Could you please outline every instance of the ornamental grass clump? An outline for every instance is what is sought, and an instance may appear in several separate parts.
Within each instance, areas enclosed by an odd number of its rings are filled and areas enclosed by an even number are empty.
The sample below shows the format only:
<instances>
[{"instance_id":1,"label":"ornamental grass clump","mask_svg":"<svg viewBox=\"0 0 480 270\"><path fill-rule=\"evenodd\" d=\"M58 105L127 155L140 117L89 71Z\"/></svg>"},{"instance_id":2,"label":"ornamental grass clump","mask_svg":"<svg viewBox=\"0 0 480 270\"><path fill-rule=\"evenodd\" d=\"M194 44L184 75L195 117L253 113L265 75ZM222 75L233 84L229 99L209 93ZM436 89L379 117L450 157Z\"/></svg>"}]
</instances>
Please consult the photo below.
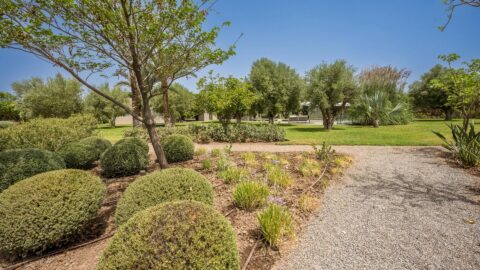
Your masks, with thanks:
<instances>
[{"instance_id":1,"label":"ornamental grass clump","mask_svg":"<svg viewBox=\"0 0 480 270\"><path fill-rule=\"evenodd\" d=\"M96 147L92 145L86 144L79 142L71 143L65 145L56 152L59 155L64 159L67 168L82 169L89 169L93 167L93 163L98 160L100 156Z\"/></svg>"},{"instance_id":2,"label":"ornamental grass clump","mask_svg":"<svg viewBox=\"0 0 480 270\"><path fill-rule=\"evenodd\" d=\"M318 176L321 174L322 168L321 166L316 160L312 159L306 159L300 164L299 168L299 172L305 177Z\"/></svg>"},{"instance_id":3,"label":"ornamental grass clump","mask_svg":"<svg viewBox=\"0 0 480 270\"><path fill-rule=\"evenodd\" d=\"M263 238L267 244L275 248L281 240L286 237L293 235L294 229L293 220L288 210L276 204L270 204L269 207L262 212L257 214L257 218L260 225L260 227Z\"/></svg>"},{"instance_id":4,"label":"ornamental grass clump","mask_svg":"<svg viewBox=\"0 0 480 270\"><path fill-rule=\"evenodd\" d=\"M128 186L118 203L115 215L115 222L119 225L125 222L136 213L147 208L167 201L184 200L195 200L209 205L213 205L213 188L209 181L202 175L194 170L183 168L169 168L140 177Z\"/></svg>"},{"instance_id":5,"label":"ornamental grass clump","mask_svg":"<svg viewBox=\"0 0 480 270\"><path fill-rule=\"evenodd\" d=\"M239 168L235 166L229 166L226 170L220 171L217 175L227 184L233 183L237 183L243 181L249 180L249 172L243 168Z\"/></svg>"},{"instance_id":6,"label":"ornamental grass clump","mask_svg":"<svg viewBox=\"0 0 480 270\"><path fill-rule=\"evenodd\" d=\"M31 254L39 254L49 249L61 247L85 231L96 217L106 193L106 187L100 178L89 172L78 170L67 169L47 172L39 174L18 182L10 187L0 194L0 253L21 257Z\"/></svg>"},{"instance_id":7,"label":"ornamental grass clump","mask_svg":"<svg viewBox=\"0 0 480 270\"><path fill-rule=\"evenodd\" d=\"M236 241L235 233L229 222L225 217L210 206L196 201L177 201L160 204L149 208L138 213L121 226L114 236L109 242L100 260L98 270L117 269L135 269L139 270L162 269L202 269L225 270L240 270L240 261Z\"/></svg>"},{"instance_id":8,"label":"ornamental grass clump","mask_svg":"<svg viewBox=\"0 0 480 270\"><path fill-rule=\"evenodd\" d=\"M167 160L170 163L181 162L193 159L194 153L194 145L192 140L188 137L184 135L171 135L164 138L161 142L161 144Z\"/></svg>"},{"instance_id":9,"label":"ornamental grass clump","mask_svg":"<svg viewBox=\"0 0 480 270\"><path fill-rule=\"evenodd\" d=\"M264 166L266 173L267 180L270 185L277 187L286 188L293 184L293 180L289 173L280 167L279 165L267 163Z\"/></svg>"},{"instance_id":10,"label":"ornamental grass clump","mask_svg":"<svg viewBox=\"0 0 480 270\"><path fill-rule=\"evenodd\" d=\"M236 206L242 209L248 210L252 210L256 208L260 207L266 204L267 198L270 194L268 186L257 182L249 181L238 184L232 194L233 200Z\"/></svg>"},{"instance_id":11,"label":"ornamental grass clump","mask_svg":"<svg viewBox=\"0 0 480 270\"><path fill-rule=\"evenodd\" d=\"M27 148L28 149L13 149L0 152L0 192L1 192L13 184L21 180L37 174L49 171L63 169L66 167L65 163L60 156L52 152L46 150L36 149L35 148L31 149Z\"/></svg>"},{"instance_id":12,"label":"ornamental grass clump","mask_svg":"<svg viewBox=\"0 0 480 270\"><path fill-rule=\"evenodd\" d=\"M251 152L246 152L242 154L242 155L245 165L251 167L255 167L257 165L257 161L255 153Z\"/></svg>"}]
</instances>

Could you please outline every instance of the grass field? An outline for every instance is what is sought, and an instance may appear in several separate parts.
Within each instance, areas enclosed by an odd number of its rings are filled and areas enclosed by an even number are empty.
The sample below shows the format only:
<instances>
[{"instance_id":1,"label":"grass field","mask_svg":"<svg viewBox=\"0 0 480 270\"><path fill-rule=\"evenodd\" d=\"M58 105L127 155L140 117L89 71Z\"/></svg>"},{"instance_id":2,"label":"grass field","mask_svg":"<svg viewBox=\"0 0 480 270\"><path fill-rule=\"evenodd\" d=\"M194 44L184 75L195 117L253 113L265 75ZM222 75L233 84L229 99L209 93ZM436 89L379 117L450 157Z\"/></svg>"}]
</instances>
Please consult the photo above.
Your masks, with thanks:
<instances>
[{"instance_id":1,"label":"grass field","mask_svg":"<svg viewBox=\"0 0 480 270\"><path fill-rule=\"evenodd\" d=\"M301 124L282 124L286 131L286 137L287 141L278 143L282 144L319 144L325 141L330 144L337 145L385 145L400 146L409 145L416 146L441 145L440 139L432 133L432 130L439 131L445 135L449 135L449 130L447 126L450 122L438 120L418 120L408 125L384 126L375 129L375 128L364 126L338 125L331 131L325 131L321 125ZM132 126L120 126L113 128L106 126L101 126L97 129L100 136L104 137L114 142L122 138L125 131ZM452 123L460 124L461 120L456 120ZM480 124L476 124L476 127L480 128Z\"/></svg>"}]
</instances>

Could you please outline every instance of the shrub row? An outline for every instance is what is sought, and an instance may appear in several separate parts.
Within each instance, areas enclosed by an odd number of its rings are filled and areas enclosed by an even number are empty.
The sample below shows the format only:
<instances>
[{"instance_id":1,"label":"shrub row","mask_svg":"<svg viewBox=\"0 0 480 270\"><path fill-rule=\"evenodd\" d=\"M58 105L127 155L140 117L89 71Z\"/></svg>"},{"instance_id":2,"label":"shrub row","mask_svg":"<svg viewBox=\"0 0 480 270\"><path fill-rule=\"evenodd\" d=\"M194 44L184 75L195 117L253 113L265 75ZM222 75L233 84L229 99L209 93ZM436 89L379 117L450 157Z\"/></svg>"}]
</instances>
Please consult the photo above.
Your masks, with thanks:
<instances>
[{"instance_id":1,"label":"shrub row","mask_svg":"<svg viewBox=\"0 0 480 270\"><path fill-rule=\"evenodd\" d=\"M0 129L0 151L7 149L28 148L37 148L51 151L55 151L67 144L73 142L78 141L91 135L95 128L97 123L94 117L90 115L79 115L64 119L51 118L47 119L34 119L27 122L17 124Z\"/></svg>"},{"instance_id":2,"label":"shrub row","mask_svg":"<svg viewBox=\"0 0 480 270\"><path fill-rule=\"evenodd\" d=\"M16 256L24 256L34 253L40 253L48 249L55 248L61 246L83 232L96 216L106 193L106 187L100 179L89 172L78 170L57 170L39 174L18 182L7 189L0 194L0 253Z\"/></svg>"}]
</instances>

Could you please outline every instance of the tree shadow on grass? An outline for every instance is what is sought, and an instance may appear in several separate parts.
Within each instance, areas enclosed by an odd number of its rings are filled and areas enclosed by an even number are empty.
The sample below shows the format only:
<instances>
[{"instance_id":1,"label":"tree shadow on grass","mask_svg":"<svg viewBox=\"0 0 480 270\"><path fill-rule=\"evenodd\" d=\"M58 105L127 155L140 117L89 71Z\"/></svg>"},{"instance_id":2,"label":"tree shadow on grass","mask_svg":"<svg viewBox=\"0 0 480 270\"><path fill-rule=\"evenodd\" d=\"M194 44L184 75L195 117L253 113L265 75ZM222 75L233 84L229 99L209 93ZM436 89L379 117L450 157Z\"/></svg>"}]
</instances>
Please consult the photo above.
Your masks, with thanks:
<instances>
[{"instance_id":1,"label":"tree shadow on grass","mask_svg":"<svg viewBox=\"0 0 480 270\"><path fill-rule=\"evenodd\" d=\"M294 128L290 128L287 130L292 131L301 132L305 133L322 132L331 132L322 127L296 127ZM339 127L335 127L334 126L333 131L342 131L347 129L340 127Z\"/></svg>"}]
</instances>

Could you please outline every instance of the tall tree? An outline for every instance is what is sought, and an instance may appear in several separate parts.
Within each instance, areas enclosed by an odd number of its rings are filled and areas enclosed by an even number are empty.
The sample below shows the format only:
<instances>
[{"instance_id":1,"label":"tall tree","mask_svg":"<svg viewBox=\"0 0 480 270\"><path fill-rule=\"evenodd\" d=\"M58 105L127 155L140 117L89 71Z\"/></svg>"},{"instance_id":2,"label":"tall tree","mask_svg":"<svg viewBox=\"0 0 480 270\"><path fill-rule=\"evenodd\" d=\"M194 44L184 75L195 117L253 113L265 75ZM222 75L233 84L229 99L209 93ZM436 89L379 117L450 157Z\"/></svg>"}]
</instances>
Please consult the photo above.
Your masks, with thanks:
<instances>
[{"instance_id":1,"label":"tall tree","mask_svg":"<svg viewBox=\"0 0 480 270\"><path fill-rule=\"evenodd\" d=\"M26 119L38 117L51 117L66 118L74 114L82 111L82 93L81 84L77 81L73 79L66 79L61 74L57 74L54 78L48 78L46 82L38 78L34 78L25 81L15 82L12 85L12 89L16 92L17 96L18 107L22 118Z\"/></svg>"},{"instance_id":2,"label":"tall tree","mask_svg":"<svg viewBox=\"0 0 480 270\"><path fill-rule=\"evenodd\" d=\"M448 67L442 77L432 80L432 86L435 87L449 89L448 93L447 104L459 111L463 118L463 129L466 131L469 125L470 119L474 117L480 108L480 59L473 59L469 62L463 62L461 67L456 68L453 66L460 58L458 54L440 55L440 59L447 63Z\"/></svg>"},{"instance_id":3,"label":"tall tree","mask_svg":"<svg viewBox=\"0 0 480 270\"><path fill-rule=\"evenodd\" d=\"M210 76L209 78L203 78L199 80L198 87L200 90L198 97L200 104L203 104L203 108L210 113L215 113L222 124L225 132L228 132L228 127L232 119L236 118L238 123L240 122L242 117L248 112L254 100L255 96L250 90L248 83L233 77L214 77Z\"/></svg>"},{"instance_id":4,"label":"tall tree","mask_svg":"<svg viewBox=\"0 0 480 270\"><path fill-rule=\"evenodd\" d=\"M187 88L182 85L178 83L174 83L170 88L169 101L169 113L171 117L170 121L174 124L178 121L184 121L188 118L192 118L199 114L196 104L196 95L188 90ZM157 96L153 101L153 107L156 112L162 114L164 113L164 107L163 96Z\"/></svg>"},{"instance_id":5,"label":"tall tree","mask_svg":"<svg viewBox=\"0 0 480 270\"><path fill-rule=\"evenodd\" d=\"M126 114L124 110L115 104L107 100L92 92L90 92L86 97L84 103L85 111L93 114L100 123L108 121L111 126L115 128L116 122L116 118ZM126 105L128 104L129 99L128 93L123 91L118 85L111 90L107 82L98 87L101 91Z\"/></svg>"},{"instance_id":6,"label":"tall tree","mask_svg":"<svg viewBox=\"0 0 480 270\"><path fill-rule=\"evenodd\" d=\"M318 107L322 114L324 128L327 130L331 130L338 115L345 110L347 103L351 103L358 94L358 90L356 82L354 78L354 73L355 69L343 60L338 60L331 64L323 63L308 72L306 76L307 88L307 96L310 103L311 109Z\"/></svg>"},{"instance_id":7,"label":"tall tree","mask_svg":"<svg viewBox=\"0 0 480 270\"><path fill-rule=\"evenodd\" d=\"M439 27L440 31L444 31L453 18L454 13L458 7L465 6L476 7L480 7L480 0L443 0L444 5L448 6L447 7L447 21L444 25Z\"/></svg>"},{"instance_id":8,"label":"tall tree","mask_svg":"<svg viewBox=\"0 0 480 270\"><path fill-rule=\"evenodd\" d=\"M415 82L410 86L410 90L409 94L412 99L414 109L421 111L431 111L440 110L444 113L445 120L449 121L452 120L454 109L451 105L448 104L448 97L449 87L435 87L432 83L433 80L438 79L442 77L446 71L446 69L440 65L435 65L434 67L424 74L422 76L419 80Z\"/></svg>"},{"instance_id":9,"label":"tall tree","mask_svg":"<svg viewBox=\"0 0 480 270\"><path fill-rule=\"evenodd\" d=\"M187 66L191 63L185 59L195 58L199 52L183 44L190 29L210 40L213 45L219 31L218 27L209 28L204 24L211 6L207 0L201 0L198 5L192 0L175 1L171 0L109 0L35 1L5 0L0 2L0 47L16 49L33 54L67 71L87 88L99 95L113 102L142 123L146 128L161 168L165 168L167 164L156 129L156 125L150 104L150 99L159 93L145 84L151 74L146 74L144 67L152 62L155 55L164 49L174 46L184 48L185 57L176 59ZM141 115L102 91L88 81L88 73L100 73L105 76L110 70L127 70L133 87L138 90L142 104L142 111Z\"/></svg>"},{"instance_id":10,"label":"tall tree","mask_svg":"<svg viewBox=\"0 0 480 270\"><path fill-rule=\"evenodd\" d=\"M283 63L276 63L266 58L262 58L253 63L249 77L249 81L255 93L259 96L254 107L258 109L257 113L265 113L272 124L275 117L281 113L288 117L289 114L298 110L300 101L300 94L304 85L303 82L298 74L294 69Z\"/></svg>"}]
</instances>

